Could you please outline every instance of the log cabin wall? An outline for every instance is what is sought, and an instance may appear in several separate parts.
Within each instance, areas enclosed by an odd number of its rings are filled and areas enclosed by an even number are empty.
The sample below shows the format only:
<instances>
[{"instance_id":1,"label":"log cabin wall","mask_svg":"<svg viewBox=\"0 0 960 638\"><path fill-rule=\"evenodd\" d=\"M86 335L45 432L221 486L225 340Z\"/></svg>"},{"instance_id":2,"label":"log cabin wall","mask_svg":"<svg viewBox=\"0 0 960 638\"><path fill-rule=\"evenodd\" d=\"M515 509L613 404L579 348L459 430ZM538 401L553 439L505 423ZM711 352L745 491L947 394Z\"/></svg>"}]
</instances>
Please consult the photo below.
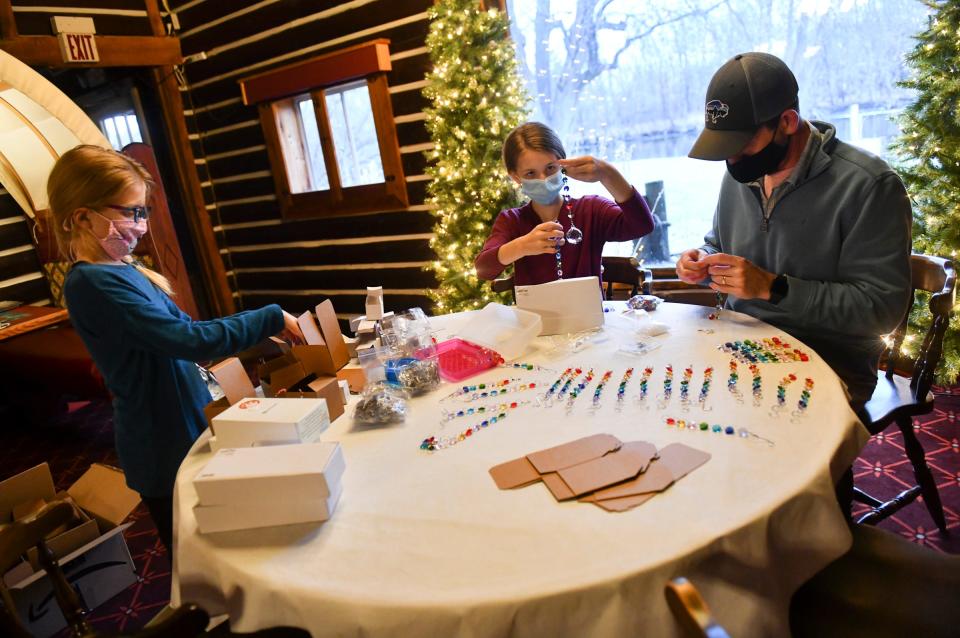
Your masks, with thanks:
<instances>
[{"instance_id":1,"label":"log cabin wall","mask_svg":"<svg viewBox=\"0 0 960 638\"><path fill-rule=\"evenodd\" d=\"M434 221L425 204L425 152L432 147L424 123L422 90L429 62L424 43L429 23L426 12L432 0L352 0L347 2L288 0L192 0L171 2L170 7L179 20L181 48L186 59L184 97L187 123L206 204L232 289L242 307L251 308L277 302L292 313L302 311L330 297L341 319L364 312L365 286L383 285L387 310L400 310L417 305L431 311L426 289L436 286L435 279L421 267L435 257L428 244ZM256 106L243 106L238 80L252 74L375 39L389 38L392 67L388 80L410 204L408 209L384 210L370 214L296 221L282 221Z\"/></svg>"}]
</instances>

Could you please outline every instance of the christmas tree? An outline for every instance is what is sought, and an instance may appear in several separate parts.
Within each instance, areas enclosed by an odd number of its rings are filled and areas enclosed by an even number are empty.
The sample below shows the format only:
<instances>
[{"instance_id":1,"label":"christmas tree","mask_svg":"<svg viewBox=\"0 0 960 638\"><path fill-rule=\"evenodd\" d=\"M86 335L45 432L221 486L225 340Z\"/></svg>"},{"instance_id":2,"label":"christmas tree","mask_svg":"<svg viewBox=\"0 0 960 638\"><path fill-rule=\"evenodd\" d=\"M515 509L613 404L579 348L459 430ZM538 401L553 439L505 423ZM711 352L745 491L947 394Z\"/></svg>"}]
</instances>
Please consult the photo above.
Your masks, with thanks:
<instances>
[{"instance_id":1,"label":"christmas tree","mask_svg":"<svg viewBox=\"0 0 960 638\"><path fill-rule=\"evenodd\" d=\"M903 178L914 204L913 247L915 252L955 259L960 246L960 91L960 2L928 2L931 12L928 28L917 36L917 46L906 58L913 74L902 85L917 91L916 100L904 111L900 121L902 134L894 146L901 160L898 170ZM960 311L955 307L944 343L943 359L938 374L940 382L954 383L960 372ZM919 295L911 319L913 334L923 334L930 321L927 295Z\"/></svg>"},{"instance_id":2,"label":"christmas tree","mask_svg":"<svg viewBox=\"0 0 960 638\"><path fill-rule=\"evenodd\" d=\"M438 313L480 308L490 301L503 301L500 295L492 292L490 284L477 278L473 264L500 210L517 205L517 192L502 166L501 151L504 136L525 119L527 99L518 75L514 47L509 37L509 20L502 11L481 9L478 0L440 0L430 9L431 25L426 42L433 65L424 94L432 104L425 110L427 128L434 144L427 173L432 179L428 186L428 201L436 218L435 235L431 245L438 258L428 266L435 274L440 286L430 292Z\"/></svg>"}]
</instances>

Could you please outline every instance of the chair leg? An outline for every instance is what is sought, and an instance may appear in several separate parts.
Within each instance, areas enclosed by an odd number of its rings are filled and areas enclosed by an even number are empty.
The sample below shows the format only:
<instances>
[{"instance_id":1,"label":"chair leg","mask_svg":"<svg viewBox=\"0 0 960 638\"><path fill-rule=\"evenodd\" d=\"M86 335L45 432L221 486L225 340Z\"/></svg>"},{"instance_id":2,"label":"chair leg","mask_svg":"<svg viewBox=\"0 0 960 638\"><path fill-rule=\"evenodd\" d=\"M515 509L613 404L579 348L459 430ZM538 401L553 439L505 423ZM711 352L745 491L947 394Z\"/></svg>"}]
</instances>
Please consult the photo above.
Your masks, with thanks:
<instances>
[{"instance_id":1,"label":"chair leg","mask_svg":"<svg viewBox=\"0 0 960 638\"><path fill-rule=\"evenodd\" d=\"M897 424L903 435L904 444L907 455L911 463L928 511L941 532L947 534L946 523L943 508L935 482L925 459L925 453L913 430L911 417L897 418Z\"/></svg>"}]
</instances>

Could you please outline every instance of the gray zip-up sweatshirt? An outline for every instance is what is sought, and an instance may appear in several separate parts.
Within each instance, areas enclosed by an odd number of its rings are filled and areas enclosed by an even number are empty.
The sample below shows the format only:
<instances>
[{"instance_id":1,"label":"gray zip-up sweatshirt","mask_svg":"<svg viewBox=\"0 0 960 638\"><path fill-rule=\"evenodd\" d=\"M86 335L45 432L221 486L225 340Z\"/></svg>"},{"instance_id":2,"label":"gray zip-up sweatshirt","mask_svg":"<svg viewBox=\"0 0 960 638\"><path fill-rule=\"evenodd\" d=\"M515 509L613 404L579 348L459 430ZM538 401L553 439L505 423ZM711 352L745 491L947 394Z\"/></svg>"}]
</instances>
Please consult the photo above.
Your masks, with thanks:
<instances>
[{"instance_id":1,"label":"gray zip-up sweatshirt","mask_svg":"<svg viewBox=\"0 0 960 638\"><path fill-rule=\"evenodd\" d=\"M778 305L758 299L745 300L729 296L727 306L779 327L814 348L846 382L855 402L868 399L876 382L877 361L883 347L881 336L893 330L906 312L911 290L911 206L903 184L897 175L882 159L836 139L834 126L821 122L810 122L822 135L811 134L818 146L795 173L793 182L775 194L776 200L765 221L760 190L737 182L728 173L724 176L712 230L706 235L703 250L709 253L721 252L746 258L766 271L787 276L790 291Z\"/></svg>"}]
</instances>

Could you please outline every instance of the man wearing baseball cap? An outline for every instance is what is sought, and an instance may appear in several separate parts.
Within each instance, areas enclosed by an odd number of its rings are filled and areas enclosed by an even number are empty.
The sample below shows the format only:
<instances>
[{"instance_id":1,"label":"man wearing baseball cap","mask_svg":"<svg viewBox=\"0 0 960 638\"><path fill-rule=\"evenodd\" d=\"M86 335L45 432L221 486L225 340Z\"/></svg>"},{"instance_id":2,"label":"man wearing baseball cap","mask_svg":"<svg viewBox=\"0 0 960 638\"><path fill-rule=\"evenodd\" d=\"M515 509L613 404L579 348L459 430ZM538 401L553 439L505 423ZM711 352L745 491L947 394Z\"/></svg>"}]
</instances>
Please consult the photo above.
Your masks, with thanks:
<instances>
[{"instance_id":1,"label":"man wearing baseball cap","mask_svg":"<svg viewBox=\"0 0 960 638\"><path fill-rule=\"evenodd\" d=\"M712 228L706 235L704 246L683 251L676 265L679 278L689 283L708 283L711 289L728 295L726 306L773 324L814 348L846 383L854 410L862 406L875 388L878 359L884 346L880 336L893 330L906 311L910 298L911 206L900 178L882 159L837 139L834 125L802 119L799 113L797 81L788 67L774 55L753 52L738 55L726 62L713 76L705 98L705 126L688 155L693 158L726 162L728 171L723 179Z\"/></svg>"}]
</instances>

